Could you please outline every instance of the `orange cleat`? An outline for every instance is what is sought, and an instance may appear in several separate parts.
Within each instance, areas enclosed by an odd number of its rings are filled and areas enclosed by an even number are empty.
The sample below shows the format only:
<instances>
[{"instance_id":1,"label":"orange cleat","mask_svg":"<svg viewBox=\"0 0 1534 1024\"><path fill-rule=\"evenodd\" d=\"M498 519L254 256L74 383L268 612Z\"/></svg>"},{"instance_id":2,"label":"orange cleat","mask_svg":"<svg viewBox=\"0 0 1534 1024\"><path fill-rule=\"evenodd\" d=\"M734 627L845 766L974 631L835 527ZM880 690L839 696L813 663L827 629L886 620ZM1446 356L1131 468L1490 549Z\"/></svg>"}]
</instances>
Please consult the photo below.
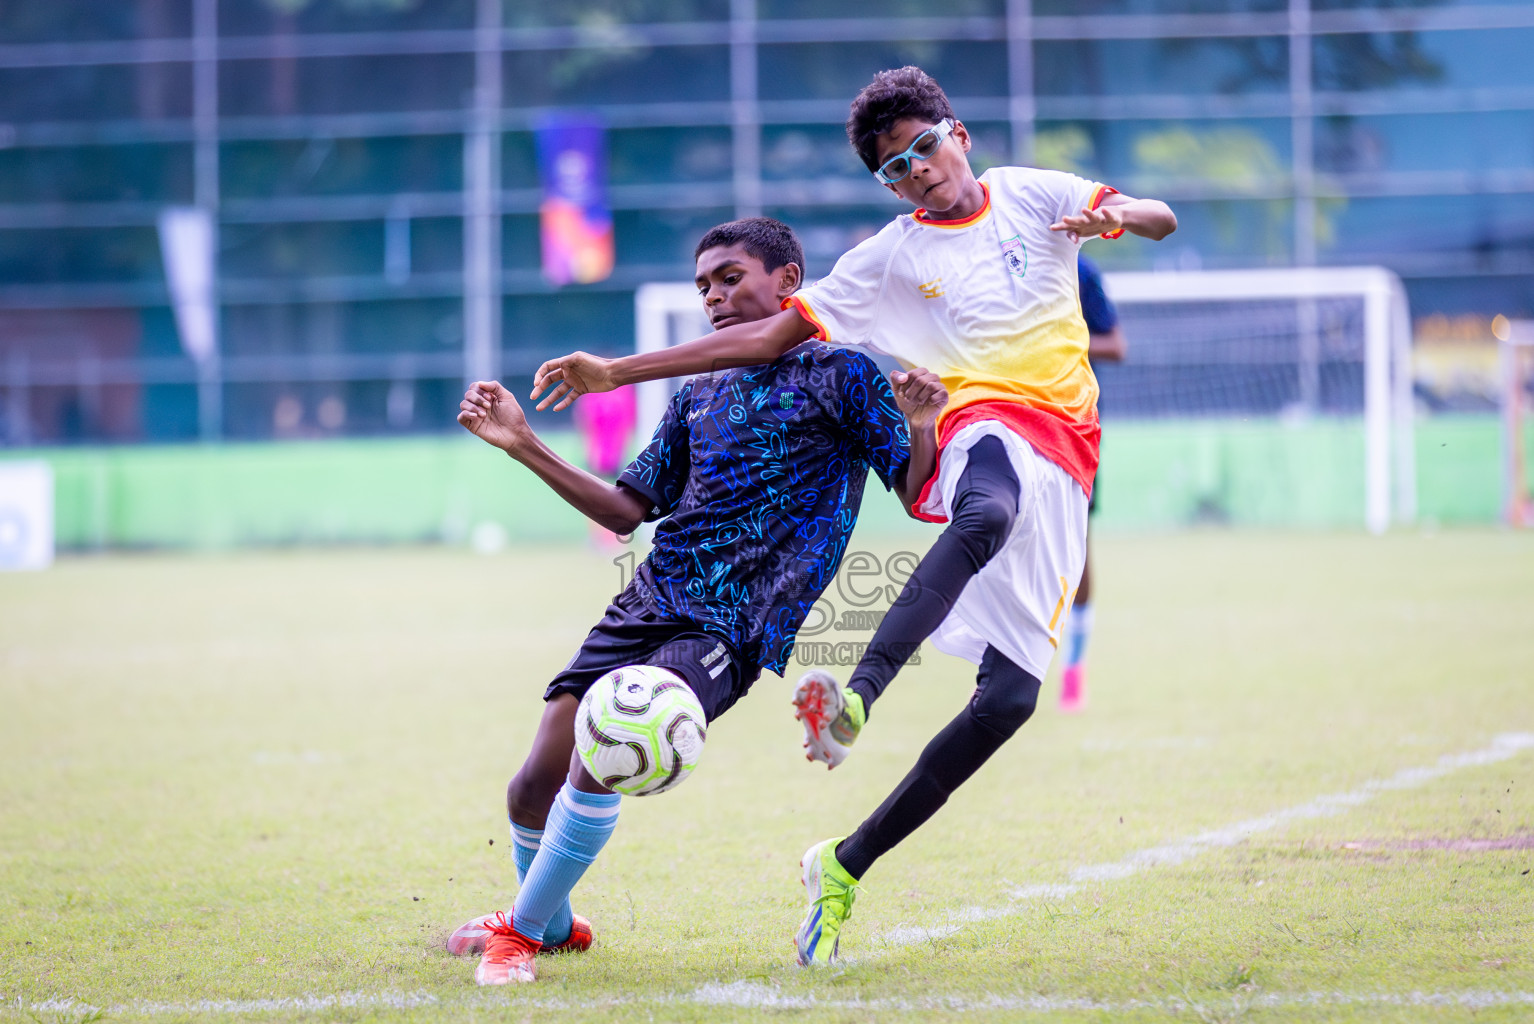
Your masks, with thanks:
<instances>
[{"instance_id":1,"label":"orange cleat","mask_svg":"<svg viewBox=\"0 0 1534 1024\"><path fill-rule=\"evenodd\" d=\"M496 913L472 919L459 926L448 938L446 948L450 955L456 956L479 955L483 953L491 925L496 919ZM570 936L563 942L552 945L541 945L538 951L539 955L572 952L584 952L592 946L594 940L590 921L579 915L573 915L573 923Z\"/></svg>"},{"instance_id":2,"label":"orange cleat","mask_svg":"<svg viewBox=\"0 0 1534 1024\"><path fill-rule=\"evenodd\" d=\"M528 983L536 980L534 960L540 944L518 933L499 911L487 922L487 935L483 954L475 973L476 984L483 986Z\"/></svg>"},{"instance_id":3,"label":"orange cleat","mask_svg":"<svg viewBox=\"0 0 1534 1024\"><path fill-rule=\"evenodd\" d=\"M554 945L544 945L539 948L539 954L557 954L588 951L594 942L590 921L578 915L572 915L572 926L570 936L564 941Z\"/></svg>"}]
</instances>

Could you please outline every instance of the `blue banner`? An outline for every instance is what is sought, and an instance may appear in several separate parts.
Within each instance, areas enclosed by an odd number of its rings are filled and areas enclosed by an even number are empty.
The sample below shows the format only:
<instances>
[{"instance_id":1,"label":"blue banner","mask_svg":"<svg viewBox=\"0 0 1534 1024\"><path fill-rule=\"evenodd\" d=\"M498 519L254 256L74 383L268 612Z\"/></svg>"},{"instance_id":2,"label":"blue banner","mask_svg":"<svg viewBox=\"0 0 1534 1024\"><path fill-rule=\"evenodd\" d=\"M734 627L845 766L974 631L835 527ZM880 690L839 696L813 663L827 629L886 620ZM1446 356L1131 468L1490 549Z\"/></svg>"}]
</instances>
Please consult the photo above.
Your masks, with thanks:
<instances>
[{"instance_id":1,"label":"blue banner","mask_svg":"<svg viewBox=\"0 0 1534 1024\"><path fill-rule=\"evenodd\" d=\"M613 223L606 196L606 160L604 127L593 117L581 115L551 115L537 125L536 148L544 197L540 207L542 266L544 276L553 284L590 283L610 277L614 263Z\"/></svg>"}]
</instances>

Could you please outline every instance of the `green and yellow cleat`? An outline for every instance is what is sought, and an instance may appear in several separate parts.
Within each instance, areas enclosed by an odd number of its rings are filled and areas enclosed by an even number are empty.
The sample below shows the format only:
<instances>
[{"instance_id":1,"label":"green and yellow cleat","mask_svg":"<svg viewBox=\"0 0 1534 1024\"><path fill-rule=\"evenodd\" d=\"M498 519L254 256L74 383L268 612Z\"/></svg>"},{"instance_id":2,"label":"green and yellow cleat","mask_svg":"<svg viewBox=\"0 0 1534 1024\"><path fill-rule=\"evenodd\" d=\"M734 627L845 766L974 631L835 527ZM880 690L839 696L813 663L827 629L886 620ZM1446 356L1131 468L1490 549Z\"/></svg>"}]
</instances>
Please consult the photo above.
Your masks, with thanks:
<instances>
[{"instance_id":1,"label":"green and yellow cleat","mask_svg":"<svg viewBox=\"0 0 1534 1024\"><path fill-rule=\"evenodd\" d=\"M813 845L801 859L802 880L810 900L809 909L795 937L799 965L830 965L837 957L842 924L850 917L857 890L857 880L852 878L836 859L835 850L842 837L838 837Z\"/></svg>"},{"instance_id":2,"label":"green and yellow cleat","mask_svg":"<svg viewBox=\"0 0 1534 1024\"><path fill-rule=\"evenodd\" d=\"M795 717L804 726L804 744L807 760L823 762L831 769L840 764L848 754L866 720L866 711L862 697L849 687L841 687L831 674L821 670L811 670L802 676L794 692Z\"/></svg>"}]
</instances>

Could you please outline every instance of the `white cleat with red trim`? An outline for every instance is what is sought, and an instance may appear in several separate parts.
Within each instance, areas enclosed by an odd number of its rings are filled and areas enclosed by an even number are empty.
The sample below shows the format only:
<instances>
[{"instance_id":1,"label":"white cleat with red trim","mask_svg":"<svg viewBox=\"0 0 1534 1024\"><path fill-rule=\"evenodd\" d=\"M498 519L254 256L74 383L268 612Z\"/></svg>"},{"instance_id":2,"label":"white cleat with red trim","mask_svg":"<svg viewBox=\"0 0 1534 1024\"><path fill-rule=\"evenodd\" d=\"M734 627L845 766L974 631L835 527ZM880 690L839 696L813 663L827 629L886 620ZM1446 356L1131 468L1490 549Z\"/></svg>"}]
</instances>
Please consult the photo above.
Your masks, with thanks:
<instances>
[{"instance_id":1,"label":"white cleat with red trim","mask_svg":"<svg viewBox=\"0 0 1534 1024\"><path fill-rule=\"evenodd\" d=\"M797 684L793 698L796 719L800 721L804 729L804 746L807 760L822 762L832 769L844 761L867 718L862 697L848 687L842 687L830 673L816 669L805 673Z\"/></svg>"}]
</instances>

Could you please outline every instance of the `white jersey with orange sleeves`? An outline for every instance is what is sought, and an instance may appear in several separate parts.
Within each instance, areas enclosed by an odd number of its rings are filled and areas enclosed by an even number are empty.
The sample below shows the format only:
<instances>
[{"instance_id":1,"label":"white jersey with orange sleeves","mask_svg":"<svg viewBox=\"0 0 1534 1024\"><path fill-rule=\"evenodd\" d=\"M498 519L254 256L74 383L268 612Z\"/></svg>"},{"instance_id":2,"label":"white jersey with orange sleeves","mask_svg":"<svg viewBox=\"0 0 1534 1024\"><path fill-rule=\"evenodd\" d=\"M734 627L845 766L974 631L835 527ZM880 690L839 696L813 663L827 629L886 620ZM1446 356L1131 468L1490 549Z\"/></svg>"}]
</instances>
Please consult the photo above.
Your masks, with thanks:
<instances>
[{"instance_id":1,"label":"white jersey with orange sleeves","mask_svg":"<svg viewBox=\"0 0 1534 1024\"><path fill-rule=\"evenodd\" d=\"M924 366L940 375L951 396L945 419L977 403L1003 402L1026 416L1003 418L1089 491L1097 460L1097 385L1087 360L1088 332L1079 307L1077 265L1079 243L1048 227L1066 215L1097 206L1113 189L1068 173L1019 167L997 167L979 177L987 198L979 212L961 221L931 221L923 211L903 215L841 257L831 274L788 300L832 344L868 347L912 366Z\"/></svg>"},{"instance_id":2,"label":"white jersey with orange sleeves","mask_svg":"<svg viewBox=\"0 0 1534 1024\"><path fill-rule=\"evenodd\" d=\"M938 427L941 450L938 471L913 509L921 517L943 522L954 502L971 445L986 435L1002 439L1020 486L1018 517L1002 547L970 582L932 638L937 648L978 663L989 645L1042 680L1056 648L1085 560L1087 501L1098 460L1097 384L1087 360L1088 336L1078 296L1078 242L1048 227L1066 215L1097 206L1112 189L1067 173L1002 166L980 176L987 198L978 213L961 221L931 222L922 211L900 217L841 258L830 275L788 300L832 344L866 347L938 373L951 395Z\"/></svg>"}]
</instances>

